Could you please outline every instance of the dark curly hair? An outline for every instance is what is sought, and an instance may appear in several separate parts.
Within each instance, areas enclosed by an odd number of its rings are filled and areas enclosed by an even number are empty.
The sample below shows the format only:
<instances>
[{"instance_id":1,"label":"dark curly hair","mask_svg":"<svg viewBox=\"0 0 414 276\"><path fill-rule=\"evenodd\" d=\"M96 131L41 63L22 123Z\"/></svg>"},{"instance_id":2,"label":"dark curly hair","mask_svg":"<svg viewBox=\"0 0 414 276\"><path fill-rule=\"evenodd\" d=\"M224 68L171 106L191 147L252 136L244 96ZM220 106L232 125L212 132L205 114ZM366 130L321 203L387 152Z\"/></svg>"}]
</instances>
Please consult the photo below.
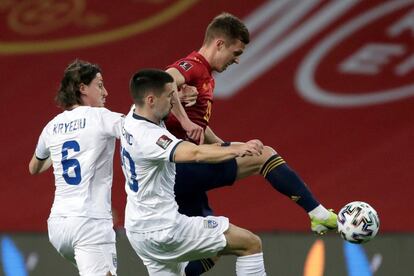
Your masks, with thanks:
<instances>
[{"instance_id":1,"label":"dark curly hair","mask_svg":"<svg viewBox=\"0 0 414 276\"><path fill-rule=\"evenodd\" d=\"M60 87L55 98L55 100L59 107L66 110L77 104L82 105L80 89L81 84L89 85L96 76L101 70L99 66L82 60L77 59L67 66L64 72L64 75L61 81Z\"/></svg>"}]
</instances>

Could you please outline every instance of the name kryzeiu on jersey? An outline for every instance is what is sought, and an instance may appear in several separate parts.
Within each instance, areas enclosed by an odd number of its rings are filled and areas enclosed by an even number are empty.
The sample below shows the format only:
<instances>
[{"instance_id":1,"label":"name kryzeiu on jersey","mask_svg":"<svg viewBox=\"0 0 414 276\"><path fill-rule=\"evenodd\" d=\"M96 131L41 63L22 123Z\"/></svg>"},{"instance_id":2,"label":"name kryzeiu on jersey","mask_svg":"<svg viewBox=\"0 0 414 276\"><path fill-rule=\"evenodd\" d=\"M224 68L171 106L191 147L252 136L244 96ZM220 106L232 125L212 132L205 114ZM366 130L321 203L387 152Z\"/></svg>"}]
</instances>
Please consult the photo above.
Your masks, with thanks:
<instances>
[{"instance_id":1,"label":"name kryzeiu on jersey","mask_svg":"<svg viewBox=\"0 0 414 276\"><path fill-rule=\"evenodd\" d=\"M59 134L63 134L73 132L77 130L85 128L86 124L86 118L81 118L69 122L61 123L54 124L53 131L53 133L54 135Z\"/></svg>"}]
</instances>

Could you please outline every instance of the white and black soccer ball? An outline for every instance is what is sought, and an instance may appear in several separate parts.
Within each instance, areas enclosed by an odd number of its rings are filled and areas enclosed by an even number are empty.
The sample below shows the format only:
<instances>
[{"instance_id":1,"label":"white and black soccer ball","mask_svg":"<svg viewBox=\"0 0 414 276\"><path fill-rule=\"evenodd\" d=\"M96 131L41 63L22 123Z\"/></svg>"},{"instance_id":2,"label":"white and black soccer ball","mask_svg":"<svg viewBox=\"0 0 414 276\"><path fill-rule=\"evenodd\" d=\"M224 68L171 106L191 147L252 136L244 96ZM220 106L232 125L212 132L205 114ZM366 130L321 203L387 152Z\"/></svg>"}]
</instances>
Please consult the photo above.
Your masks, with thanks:
<instances>
[{"instance_id":1,"label":"white and black soccer ball","mask_svg":"<svg viewBox=\"0 0 414 276\"><path fill-rule=\"evenodd\" d=\"M343 239L352 243L364 243L369 241L375 237L378 232L380 225L380 223L378 215L374 208L373 208L367 203L359 201L355 201L347 204L339 211L337 220L338 224L338 231Z\"/></svg>"}]
</instances>

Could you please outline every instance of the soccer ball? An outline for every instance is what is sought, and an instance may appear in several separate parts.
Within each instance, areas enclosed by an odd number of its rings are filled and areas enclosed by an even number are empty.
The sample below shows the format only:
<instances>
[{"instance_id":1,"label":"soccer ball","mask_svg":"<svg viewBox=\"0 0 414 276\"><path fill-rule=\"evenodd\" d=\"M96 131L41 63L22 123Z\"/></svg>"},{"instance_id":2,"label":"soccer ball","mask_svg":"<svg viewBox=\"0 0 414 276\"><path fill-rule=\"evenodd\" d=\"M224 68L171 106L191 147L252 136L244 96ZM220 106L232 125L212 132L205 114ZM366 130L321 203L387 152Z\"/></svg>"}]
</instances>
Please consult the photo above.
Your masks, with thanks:
<instances>
[{"instance_id":1,"label":"soccer ball","mask_svg":"<svg viewBox=\"0 0 414 276\"><path fill-rule=\"evenodd\" d=\"M369 241L375 237L379 229L380 224L378 216L376 211L367 203L359 201L355 201L347 204L339 211L337 220L338 224L338 231L343 239L352 243L364 243Z\"/></svg>"}]
</instances>

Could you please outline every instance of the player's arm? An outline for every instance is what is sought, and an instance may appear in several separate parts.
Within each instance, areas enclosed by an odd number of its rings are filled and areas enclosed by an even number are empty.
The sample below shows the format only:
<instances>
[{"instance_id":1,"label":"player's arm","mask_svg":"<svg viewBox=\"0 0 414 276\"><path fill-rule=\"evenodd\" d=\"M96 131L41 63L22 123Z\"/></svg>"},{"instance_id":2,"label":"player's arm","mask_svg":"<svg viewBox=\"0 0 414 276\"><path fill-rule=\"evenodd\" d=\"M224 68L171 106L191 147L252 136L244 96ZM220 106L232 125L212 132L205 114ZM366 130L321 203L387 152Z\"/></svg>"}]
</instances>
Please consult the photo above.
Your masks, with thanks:
<instances>
[{"instance_id":1,"label":"player's arm","mask_svg":"<svg viewBox=\"0 0 414 276\"><path fill-rule=\"evenodd\" d=\"M196 102L198 94L196 87L188 85L185 83L185 79L183 75L175 68L170 68L166 70L174 79L177 87L177 93L181 103L184 103L186 107L194 105Z\"/></svg>"},{"instance_id":2,"label":"player's arm","mask_svg":"<svg viewBox=\"0 0 414 276\"><path fill-rule=\"evenodd\" d=\"M178 120L186 132L188 137L194 141L198 141L201 145L204 141L204 132L203 128L192 122L189 118L185 110L180 101L178 94L178 87L183 85L185 82L185 78L176 68L170 68L165 71L168 73L174 78L175 84L174 84L173 105L172 112Z\"/></svg>"},{"instance_id":3,"label":"player's arm","mask_svg":"<svg viewBox=\"0 0 414 276\"><path fill-rule=\"evenodd\" d=\"M183 104L185 104L185 107L189 107L194 105L195 104L197 100L198 94L197 88L195 86L191 86L186 84L184 84L179 87L178 94L180 101Z\"/></svg>"},{"instance_id":4,"label":"player's arm","mask_svg":"<svg viewBox=\"0 0 414 276\"><path fill-rule=\"evenodd\" d=\"M178 69L172 67L170 68L169 68L165 71L168 73L173 77L175 82L177 86L178 87L183 86L181 85L185 84L185 79L184 77Z\"/></svg>"},{"instance_id":5,"label":"player's arm","mask_svg":"<svg viewBox=\"0 0 414 276\"><path fill-rule=\"evenodd\" d=\"M45 171L51 167L52 163L51 158L49 157L45 159L38 159L35 154L34 154L32 158L29 163L29 170L30 174L34 175L35 174L39 174Z\"/></svg>"},{"instance_id":6,"label":"player's arm","mask_svg":"<svg viewBox=\"0 0 414 276\"><path fill-rule=\"evenodd\" d=\"M207 126L205 130L204 143L208 144L221 143L225 142L215 134L209 126Z\"/></svg>"},{"instance_id":7,"label":"player's arm","mask_svg":"<svg viewBox=\"0 0 414 276\"><path fill-rule=\"evenodd\" d=\"M233 144L229 146L221 146L220 144L200 145L196 145L192 143L184 141L179 144L175 150L174 155L174 162L199 162L214 163L223 161L240 156L244 156L261 155L263 148L260 144L252 142L242 143Z\"/></svg>"}]
</instances>

